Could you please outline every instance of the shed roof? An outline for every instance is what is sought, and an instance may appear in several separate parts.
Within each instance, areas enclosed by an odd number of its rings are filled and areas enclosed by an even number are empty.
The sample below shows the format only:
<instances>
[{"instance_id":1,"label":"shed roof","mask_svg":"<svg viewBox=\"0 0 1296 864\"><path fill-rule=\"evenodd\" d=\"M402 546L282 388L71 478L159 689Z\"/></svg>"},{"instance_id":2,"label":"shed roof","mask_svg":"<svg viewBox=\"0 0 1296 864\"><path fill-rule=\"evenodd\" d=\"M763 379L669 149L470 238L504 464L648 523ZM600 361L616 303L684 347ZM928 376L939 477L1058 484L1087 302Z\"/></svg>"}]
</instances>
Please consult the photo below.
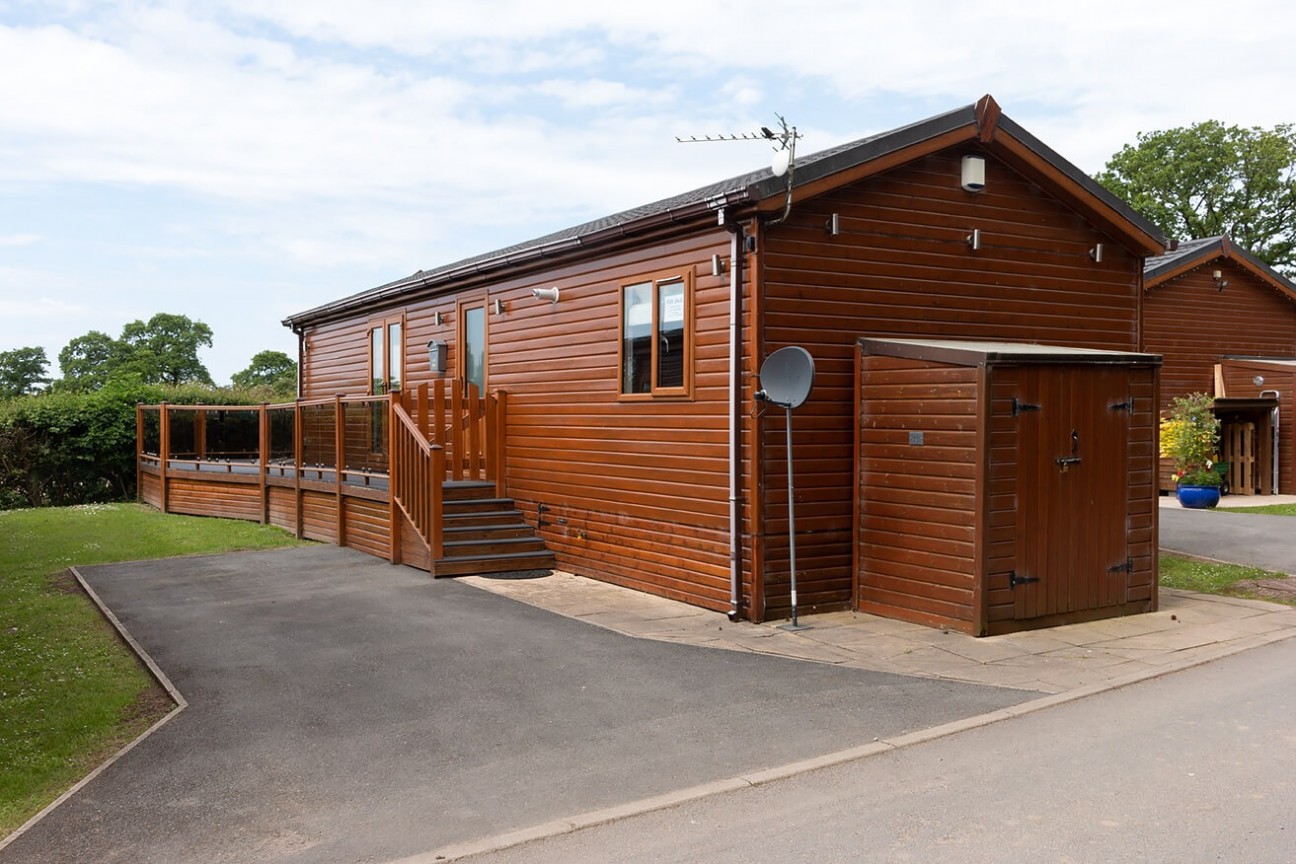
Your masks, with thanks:
<instances>
[{"instance_id":1,"label":"shed roof","mask_svg":"<svg viewBox=\"0 0 1296 864\"><path fill-rule=\"evenodd\" d=\"M1005 115L989 94L975 103L921 121L815 153L797 156L793 177L795 198L809 197L961 143L974 142L1061 197L1130 246L1147 254L1164 248L1165 240L1160 231L1126 204ZM786 178L775 176L770 168L763 168L498 250L432 268L287 317L282 323L293 328L342 315L411 292L451 286L456 280L519 266L540 258L572 254L604 242L676 222L696 220L729 208L773 209L782 206L786 193Z\"/></svg>"},{"instance_id":2,"label":"shed roof","mask_svg":"<svg viewBox=\"0 0 1296 864\"><path fill-rule=\"evenodd\" d=\"M1054 345L993 341L862 337L857 341L863 351L870 354L947 363L958 365L993 365L998 363L1087 365L1094 364L1145 365L1161 365L1161 355Z\"/></svg>"},{"instance_id":3,"label":"shed roof","mask_svg":"<svg viewBox=\"0 0 1296 864\"><path fill-rule=\"evenodd\" d=\"M1237 245L1226 234L1213 237L1178 242L1177 248L1145 260L1144 277L1145 288L1150 289L1163 284L1213 260L1225 259L1248 271L1262 282L1270 285L1291 300L1296 303L1296 284L1274 270L1247 250Z\"/></svg>"}]
</instances>

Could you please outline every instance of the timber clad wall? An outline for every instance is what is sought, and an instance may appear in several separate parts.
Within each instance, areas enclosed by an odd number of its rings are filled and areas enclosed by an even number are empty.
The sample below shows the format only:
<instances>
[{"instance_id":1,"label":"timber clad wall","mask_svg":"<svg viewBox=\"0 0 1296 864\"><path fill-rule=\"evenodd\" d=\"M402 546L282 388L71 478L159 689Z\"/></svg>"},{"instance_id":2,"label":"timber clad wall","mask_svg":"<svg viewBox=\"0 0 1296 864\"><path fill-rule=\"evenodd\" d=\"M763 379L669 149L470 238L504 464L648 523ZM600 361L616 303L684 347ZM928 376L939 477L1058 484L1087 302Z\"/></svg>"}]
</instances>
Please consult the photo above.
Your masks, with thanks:
<instances>
[{"instance_id":1,"label":"timber clad wall","mask_svg":"<svg viewBox=\"0 0 1296 864\"><path fill-rule=\"evenodd\" d=\"M540 504L546 507L539 532L563 568L714 609L729 608L728 483L728 275L711 276L711 255L729 256L729 234L710 226L704 232L660 241L588 261L461 292L455 297L411 298L403 305L366 310L364 316L306 330L310 361L305 397L368 392L369 319L404 314L406 388L433 380L425 347L430 339L445 341L448 351L447 378L457 378L462 301L487 304L487 390L508 393L507 491L535 526ZM620 286L652 274L685 274L693 284L694 360L691 397L626 401L619 395ZM532 288L560 287L561 301L555 305L532 297ZM308 535L322 538L331 529L307 510ZM505 305L501 315L490 308L497 298Z\"/></svg>"},{"instance_id":2,"label":"timber clad wall","mask_svg":"<svg viewBox=\"0 0 1296 864\"><path fill-rule=\"evenodd\" d=\"M867 394L860 418L859 490L861 559L859 563L860 610L892 617L903 617L936 626L958 621L963 632L974 631L974 593L979 575L976 563L977 488L980 481L977 470L977 368L887 357L862 357L861 393ZM910 446L910 431L920 431L925 439L921 451Z\"/></svg>"},{"instance_id":3,"label":"timber clad wall","mask_svg":"<svg viewBox=\"0 0 1296 864\"><path fill-rule=\"evenodd\" d=\"M1006 340L1125 351L1137 351L1142 261L1032 182L987 154L985 191L972 195L959 187L960 156L976 148L961 146L796 205L788 222L771 229L765 239L761 283L765 328L761 356L786 345L802 345L816 358L816 380L809 402L796 412L798 565L806 570L797 583L800 602L829 609L847 606L851 592L853 342L858 335ZM787 607L786 525L773 520L786 511L786 483L782 474L782 420L765 424L764 503L766 522L767 617L783 614ZM841 236L828 236L824 226L831 213L839 214ZM981 249L972 251L966 239L974 227L981 231ZM1095 264L1088 251L1103 242L1104 261Z\"/></svg>"},{"instance_id":4,"label":"timber clad wall","mask_svg":"<svg viewBox=\"0 0 1296 864\"><path fill-rule=\"evenodd\" d=\"M1149 289L1145 301L1144 350L1164 355L1161 388L1163 411L1174 398L1196 392L1214 393L1214 368L1223 355L1278 357L1296 357L1296 304L1269 285L1263 284L1249 272L1224 259L1216 259L1192 271ZM1230 285L1220 292L1211 273L1219 268ZM1257 391L1249 386L1229 395L1253 396Z\"/></svg>"}]
</instances>

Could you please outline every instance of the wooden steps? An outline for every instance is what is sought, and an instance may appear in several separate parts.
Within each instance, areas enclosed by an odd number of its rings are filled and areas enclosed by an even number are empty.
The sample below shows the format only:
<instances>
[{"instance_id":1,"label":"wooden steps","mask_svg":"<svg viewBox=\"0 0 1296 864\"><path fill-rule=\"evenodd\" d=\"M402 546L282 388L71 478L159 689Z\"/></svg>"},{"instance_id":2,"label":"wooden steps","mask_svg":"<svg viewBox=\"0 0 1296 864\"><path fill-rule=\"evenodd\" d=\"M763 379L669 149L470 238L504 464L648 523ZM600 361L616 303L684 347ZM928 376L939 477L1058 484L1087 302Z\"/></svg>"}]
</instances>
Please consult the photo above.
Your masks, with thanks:
<instances>
[{"instance_id":1,"label":"wooden steps","mask_svg":"<svg viewBox=\"0 0 1296 864\"><path fill-rule=\"evenodd\" d=\"M546 569L554 567L554 556L526 522L512 500L496 498L494 483L448 482L443 488L443 556L434 563L433 572L436 577Z\"/></svg>"}]
</instances>

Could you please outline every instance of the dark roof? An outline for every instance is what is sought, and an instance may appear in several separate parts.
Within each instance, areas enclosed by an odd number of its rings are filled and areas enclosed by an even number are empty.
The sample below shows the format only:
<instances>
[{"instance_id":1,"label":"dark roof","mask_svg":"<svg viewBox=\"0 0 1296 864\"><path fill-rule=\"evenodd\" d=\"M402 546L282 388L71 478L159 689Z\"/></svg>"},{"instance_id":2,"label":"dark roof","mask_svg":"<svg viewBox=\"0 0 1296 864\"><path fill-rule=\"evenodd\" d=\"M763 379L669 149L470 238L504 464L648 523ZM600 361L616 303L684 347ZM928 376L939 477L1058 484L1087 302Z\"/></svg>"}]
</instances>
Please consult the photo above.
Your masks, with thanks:
<instances>
[{"instance_id":1,"label":"dark roof","mask_svg":"<svg viewBox=\"0 0 1296 864\"><path fill-rule=\"evenodd\" d=\"M786 193L786 178L775 176L770 168L763 168L518 244L411 275L285 318L283 324L293 327L337 315L413 290L445 285L463 277L509 267L528 261L592 246L603 240L741 205L751 205ZM1114 213L1116 218L1143 237L1143 246L1165 246L1160 230L1083 172L998 111L998 106L989 94L975 103L899 128L808 155L797 155L793 175L796 189L937 137L967 128L969 139L993 140L997 130L1006 133Z\"/></svg>"},{"instance_id":2,"label":"dark roof","mask_svg":"<svg viewBox=\"0 0 1296 864\"><path fill-rule=\"evenodd\" d=\"M1274 270L1247 250L1233 243L1227 234L1213 237L1182 241L1173 249L1145 261L1144 282L1146 288L1152 288L1212 260L1224 258L1233 262L1296 301L1296 284Z\"/></svg>"}]
</instances>

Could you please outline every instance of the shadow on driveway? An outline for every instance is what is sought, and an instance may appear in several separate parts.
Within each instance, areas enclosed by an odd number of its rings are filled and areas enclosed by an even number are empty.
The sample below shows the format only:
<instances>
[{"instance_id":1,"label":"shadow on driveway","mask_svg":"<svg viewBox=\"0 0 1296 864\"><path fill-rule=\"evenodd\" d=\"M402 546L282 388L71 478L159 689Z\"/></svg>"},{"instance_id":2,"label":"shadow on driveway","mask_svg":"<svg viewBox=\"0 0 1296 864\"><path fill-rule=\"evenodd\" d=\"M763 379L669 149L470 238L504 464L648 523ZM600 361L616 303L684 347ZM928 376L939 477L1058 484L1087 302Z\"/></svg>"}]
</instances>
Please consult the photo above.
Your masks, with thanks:
<instances>
[{"instance_id":1,"label":"shadow on driveway","mask_svg":"<svg viewBox=\"0 0 1296 864\"><path fill-rule=\"evenodd\" d=\"M315 547L85 568L82 574L189 701L189 707L0 853L3 862L255 862L382 861L821 754L1024 702L1032 693L842 668L772 657L633 639L335 546Z\"/></svg>"}]
</instances>

